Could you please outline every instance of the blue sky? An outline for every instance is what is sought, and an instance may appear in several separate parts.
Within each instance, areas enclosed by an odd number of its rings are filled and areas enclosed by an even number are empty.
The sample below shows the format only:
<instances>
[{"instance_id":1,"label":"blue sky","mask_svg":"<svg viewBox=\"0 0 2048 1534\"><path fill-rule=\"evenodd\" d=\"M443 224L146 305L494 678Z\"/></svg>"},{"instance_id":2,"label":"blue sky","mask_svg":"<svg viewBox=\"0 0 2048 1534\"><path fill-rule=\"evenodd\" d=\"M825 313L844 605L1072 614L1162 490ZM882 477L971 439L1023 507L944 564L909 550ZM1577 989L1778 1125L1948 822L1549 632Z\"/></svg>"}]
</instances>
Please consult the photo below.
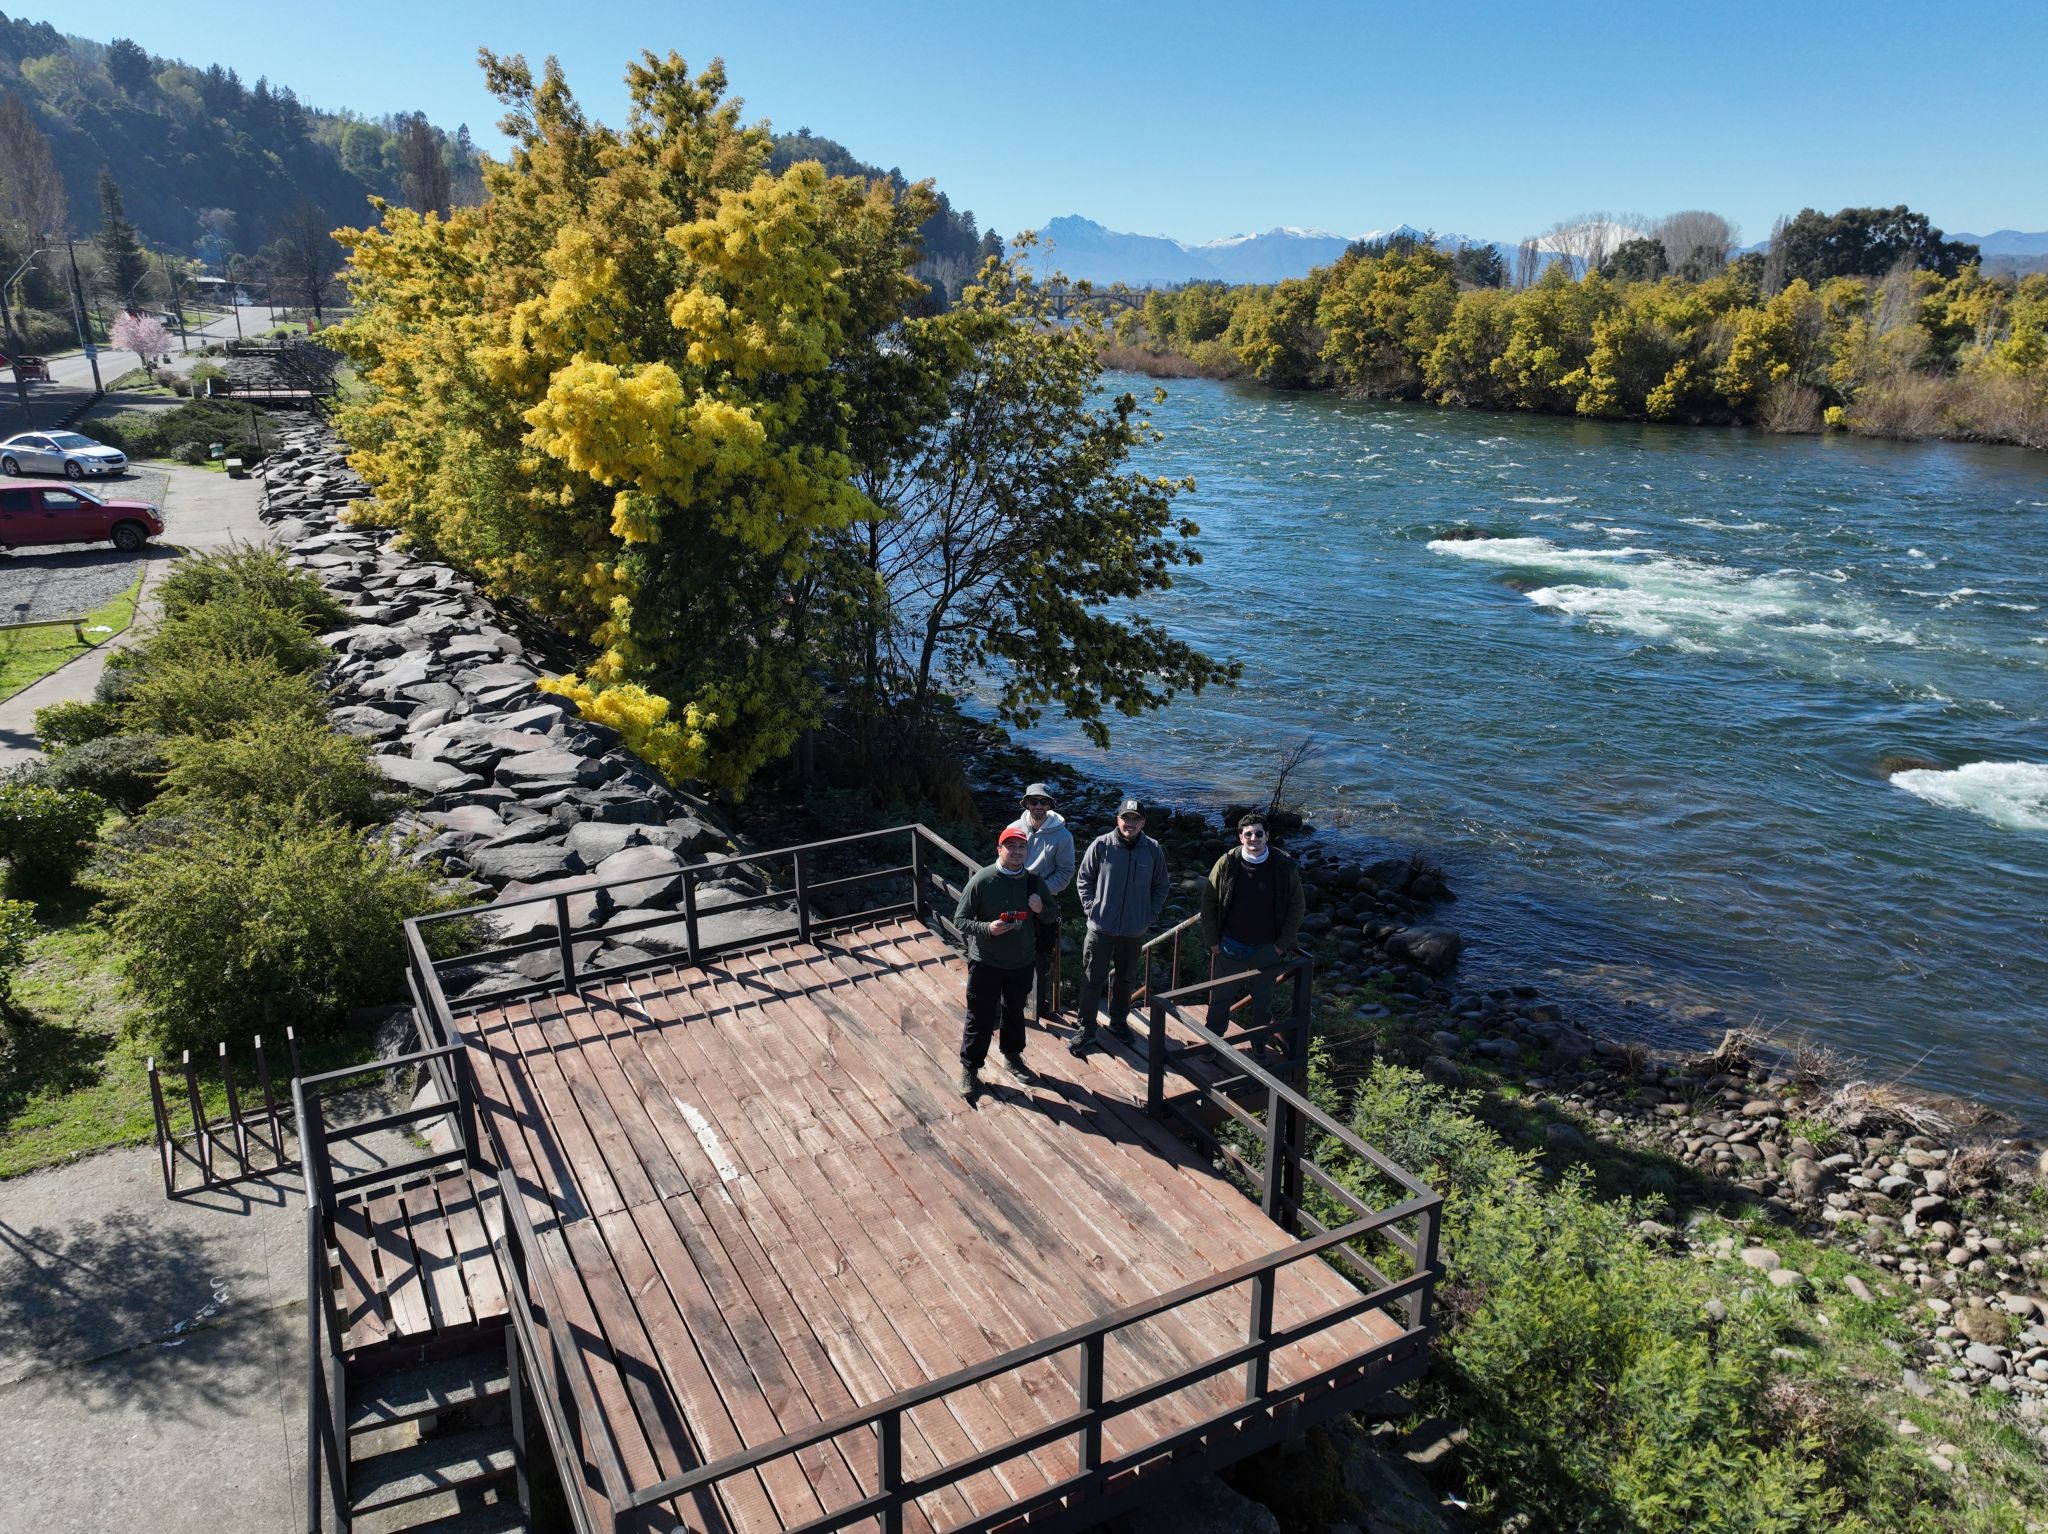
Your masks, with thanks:
<instances>
[{"instance_id":1,"label":"blue sky","mask_svg":"<svg viewBox=\"0 0 2048 1534\"><path fill-rule=\"evenodd\" d=\"M1659 213L1711 207L1758 241L1781 211L1907 202L1947 230L2048 229L2048 132L2038 108L2048 50L2048 5L1990 4L1616 4L1041 4L509 3L364 0L338 7L100 1L16 12L103 40L125 34L152 51L290 85L310 104L375 114L416 108L495 147L498 106L481 90L475 48L559 57L586 109L610 122L623 118L622 64L642 48L680 51L693 66L720 55L751 116L837 138L863 159L936 180L955 202L1005 234L1072 212L1124 229L1199 241L1291 223L1349 234L1401 222L1510 241L1587 210Z\"/></svg>"}]
</instances>

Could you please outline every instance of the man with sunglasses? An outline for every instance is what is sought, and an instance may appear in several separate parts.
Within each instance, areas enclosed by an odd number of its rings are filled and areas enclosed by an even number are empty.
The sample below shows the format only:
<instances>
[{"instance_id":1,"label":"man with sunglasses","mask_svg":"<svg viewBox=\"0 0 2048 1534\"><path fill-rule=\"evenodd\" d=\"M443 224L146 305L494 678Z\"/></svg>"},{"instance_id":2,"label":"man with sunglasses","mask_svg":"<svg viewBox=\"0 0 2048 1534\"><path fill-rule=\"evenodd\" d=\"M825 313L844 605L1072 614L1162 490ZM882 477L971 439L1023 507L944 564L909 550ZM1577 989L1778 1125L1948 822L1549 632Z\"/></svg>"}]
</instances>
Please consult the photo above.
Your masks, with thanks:
<instances>
[{"instance_id":1,"label":"man with sunglasses","mask_svg":"<svg viewBox=\"0 0 2048 1534\"><path fill-rule=\"evenodd\" d=\"M1290 856L1271 847L1264 815L1252 811L1239 818L1236 845L1214 863L1201 895L1201 925L1212 959L1212 974L1254 971L1248 980L1216 988L1211 993L1207 1024L1211 1031L1222 1033L1231 1009L1248 985L1251 997L1250 1028L1263 1028L1270 1020L1275 982L1273 973L1295 948L1305 913L1305 898L1299 870Z\"/></svg>"},{"instance_id":2,"label":"man with sunglasses","mask_svg":"<svg viewBox=\"0 0 2048 1534\"><path fill-rule=\"evenodd\" d=\"M1050 790L1045 783L1032 783L1023 791L1022 813L1009 827L1027 836L1026 868L1043 880L1056 914L1059 897L1073 881L1075 873L1075 853L1072 833L1062 816L1054 809ZM1057 1015L1053 992L1053 974L1060 941L1060 930L1056 919L1034 927L1037 940L1034 991L1034 1015L1041 1021Z\"/></svg>"}]
</instances>

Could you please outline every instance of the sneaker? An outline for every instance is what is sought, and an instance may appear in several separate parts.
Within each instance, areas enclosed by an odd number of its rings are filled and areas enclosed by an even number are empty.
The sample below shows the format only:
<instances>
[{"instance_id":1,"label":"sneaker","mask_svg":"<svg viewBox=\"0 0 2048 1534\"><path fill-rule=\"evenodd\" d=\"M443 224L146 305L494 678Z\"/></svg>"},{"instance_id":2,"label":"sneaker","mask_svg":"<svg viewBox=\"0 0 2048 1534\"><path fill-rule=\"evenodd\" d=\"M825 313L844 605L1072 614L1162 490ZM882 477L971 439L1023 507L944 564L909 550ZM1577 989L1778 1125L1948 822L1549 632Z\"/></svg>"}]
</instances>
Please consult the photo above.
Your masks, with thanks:
<instances>
[{"instance_id":1,"label":"sneaker","mask_svg":"<svg viewBox=\"0 0 2048 1534\"><path fill-rule=\"evenodd\" d=\"M1033 1085L1038 1081L1037 1073L1028 1065L1020 1054L1005 1054L1000 1057L1000 1068L1016 1085L1028 1087Z\"/></svg>"},{"instance_id":2,"label":"sneaker","mask_svg":"<svg viewBox=\"0 0 2048 1534\"><path fill-rule=\"evenodd\" d=\"M1067 1045L1069 1053L1078 1057L1086 1054L1097 1042L1095 1027L1085 1025L1078 1029Z\"/></svg>"},{"instance_id":3,"label":"sneaker","mask_svg":"<svg viewBox=\"0 0 2048 1534\"><path fill-rule=\"evenodd\" d=\"M1107 1031L1110 1037L1118 1043L1127 1047L1134 1046L1136 1041L1134 1033L1126 1021L1109 1024Z\"/></svg>"},{"instance_id":4,"label":"sneaker","mask_svg":"<svg viewBox=\"0 0 2048 1534\"><path fill-rule=\"evenodd\" d=\"M971 1099L979 1091L980 1083L977 1068L963 1064L960 1069L957 1085L960 1093L963 1097Z\"/></svg>"}]
</instances>

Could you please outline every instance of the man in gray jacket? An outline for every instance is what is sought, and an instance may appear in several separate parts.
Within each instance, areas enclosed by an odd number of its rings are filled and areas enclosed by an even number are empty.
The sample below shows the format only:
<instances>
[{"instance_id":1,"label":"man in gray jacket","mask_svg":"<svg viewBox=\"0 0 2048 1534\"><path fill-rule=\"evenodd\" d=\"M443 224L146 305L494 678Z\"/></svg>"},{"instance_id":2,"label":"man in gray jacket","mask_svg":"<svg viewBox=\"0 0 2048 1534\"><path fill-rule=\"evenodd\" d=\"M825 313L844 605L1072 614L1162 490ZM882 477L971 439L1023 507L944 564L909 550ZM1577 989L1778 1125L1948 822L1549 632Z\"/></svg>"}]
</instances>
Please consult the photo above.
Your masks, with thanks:
<instances>
[{"instance_id":1,"label":"man in gray jacket","mask_svg":"<svg viewBox=\"0 0 2048 1534\"><path fill-rule=\"evenodd\" d=\"M1126 798L1119 807L1116 828L1092 840L1079 862L1076 884L1087 920L1078 1011L1079 1028L1068 1049L1079 1056L1096 1042L1096 1024L1105 981L1110 981L1109 1033L1121 1043L1131 1043L1132 1035L1127 1021L1133 984L1140 968L1142 943L1164 908L1170 889L1165 857L1158 842L1144 834L1145 812L1136 798Z\"/></svg>"},{"instance_id":2,"label":"man in gray jacket","mask_svg":"<svg viewBox=\"0 0 2048 1534\"><path fill-rule=\"evenodd\" d=\"M1062 816L1054 808L1050 789L1043 783L1033 783L1024 790L1021 815L1010 825L1028 838L1026 869L1042 878L1056 910L1059 897L1075 878L1075 854L1072 834ZM1059 927L1056 920L1034 927L1037 941L1034 993L1034 1014L1040 1021L1058 1015L1053 980L1060 939Z\"/></svg>"}]
</instances>

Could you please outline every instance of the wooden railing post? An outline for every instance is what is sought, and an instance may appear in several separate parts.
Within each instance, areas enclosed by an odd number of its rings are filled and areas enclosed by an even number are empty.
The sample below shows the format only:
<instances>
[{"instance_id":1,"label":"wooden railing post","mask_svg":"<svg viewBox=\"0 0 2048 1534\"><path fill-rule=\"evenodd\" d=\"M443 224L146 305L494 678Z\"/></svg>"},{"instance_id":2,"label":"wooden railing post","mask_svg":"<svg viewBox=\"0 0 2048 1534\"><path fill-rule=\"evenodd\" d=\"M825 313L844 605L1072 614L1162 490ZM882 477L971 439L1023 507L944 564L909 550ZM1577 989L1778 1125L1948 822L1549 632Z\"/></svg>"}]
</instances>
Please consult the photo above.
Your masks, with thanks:
<instances>
[{"instance_id":1,"label":"wooden railing post","mask_svg":"<svg viewBox=\"0 0 2048 1534\"><path fill-rule=\"evenodd\" d=\"M1079 1401L1086 1418L1080 1433L1080 1469L1084 1473L1092 1475L1100 1470L1102 1462L1103 1432L1102 1408L1104 1395L1106 1332L1093 1332L1082 1342Z\"/></svg>"},{"instance_id":2,"label":"wooden railing post","mask_svg":"<svg viewBox=\"0 0 2048 1534\"><path fill-rule=\"evenodd\" d=\"M1272 1329L1275 1272L1268 1270L1252 1278L1252 1302L1248 1341L1259 1345L1259 1351L1247 1362L1245 1377L1245 1399L1249 1402L1261 1399L1269 1389L1271 1352L1269 1341Z\"/></svg>"},{"instance_id":3,"label":"wooden railing post","mask_svg":"<svg viewBox=\"0 0 2048 1534\"><path fill-rule=\"evenodd\" d=\"M880 1492L891 1499L882 1509L880 1519L882 1534L902 1534L904 1522L902 1501L896 1499L902 1485L902 1415L899 1409L884 1414L878 1421L878 1475Z\"/></svg>"},{"instance_id":4,"label":"wooden railing post","mask_svg":"<svg viewBox=\"0 0 2048 1534\"><path fill-rule=\"evenodd\" d=\"M805 854L801 848L792 852L793 885L798 927L797 935L800 942L807 944L811 941L811 921L806 888Z\"/></svg>"},{"instance_id":5,"label":"wooden railing post","mask_svg":"<svg viewBox=\"0 0 2048 1534\"><path fill-rule=\"evenodd\" d=\"M149 1057L146 1068L151 1095L166 1198L175 1195L175 1175L176 1147L164 1102L155 1057Z\"/></svg>"},{"instance_id":6,"label":"wooden railing post","mask_svg":"<svg viewBox=\"0 0 2048 1534\"><path fill-rule=\"evenodd\" d=\"M926 918L925 872L923 862L923 845L920 830L913 825L910 832L910 856L912 903L913 915L917 921L923 922Z\"/></svg>"},{"instance_id":7,"label":"wooden railing post","mask_svg":"<svg viewBox=\"0 0 2048 1534\"><path fill-rule=\"evenodd\" d=\"M191 1062L190 1051L181 1051L181 1063L194 1130L194 1149L198 1154L203 1186L210 1187L215 1181L212 1164L212 1146L200 1094Z\"/></svg>"},{"instance_id":8,"label":"wooden railing post","mask_svg":"<svg viewBox=\"0 0 2048 1534\"><path fill-rule=\"evenodd\" d=\"M226 1041L222 1040L218 1046L219 1065L225 1087L230 1125L233 1133L235 1153L241 1175L246 1177L250 1171L246 1130L243 1122Z\"/></svg>"},{"instance_id":9,"label":"wooden railing post","mask_svg":"<svg viewBox=\"0 0 2048 1534\"><path fill-rule=\"evenodd\" d=\"M561 982L565 991L574 991L576 984L576 971L573 934L570 927L568 895L558 894L554 897Z\"/></svg>"},{"instance_id":10,"label":"wooden railing post","mask_svg":"<svg viewBox=\"0 0 2048 1534\"><path fill-rule=\"evenodd\" d=\"M1164 1110L1164 1085L1166 1065L1166 1003L1155 998L1150 1002L1147 1047L1147 1111L1151 1116L1162 1117Z\"/></svg>"}]
</instances>

